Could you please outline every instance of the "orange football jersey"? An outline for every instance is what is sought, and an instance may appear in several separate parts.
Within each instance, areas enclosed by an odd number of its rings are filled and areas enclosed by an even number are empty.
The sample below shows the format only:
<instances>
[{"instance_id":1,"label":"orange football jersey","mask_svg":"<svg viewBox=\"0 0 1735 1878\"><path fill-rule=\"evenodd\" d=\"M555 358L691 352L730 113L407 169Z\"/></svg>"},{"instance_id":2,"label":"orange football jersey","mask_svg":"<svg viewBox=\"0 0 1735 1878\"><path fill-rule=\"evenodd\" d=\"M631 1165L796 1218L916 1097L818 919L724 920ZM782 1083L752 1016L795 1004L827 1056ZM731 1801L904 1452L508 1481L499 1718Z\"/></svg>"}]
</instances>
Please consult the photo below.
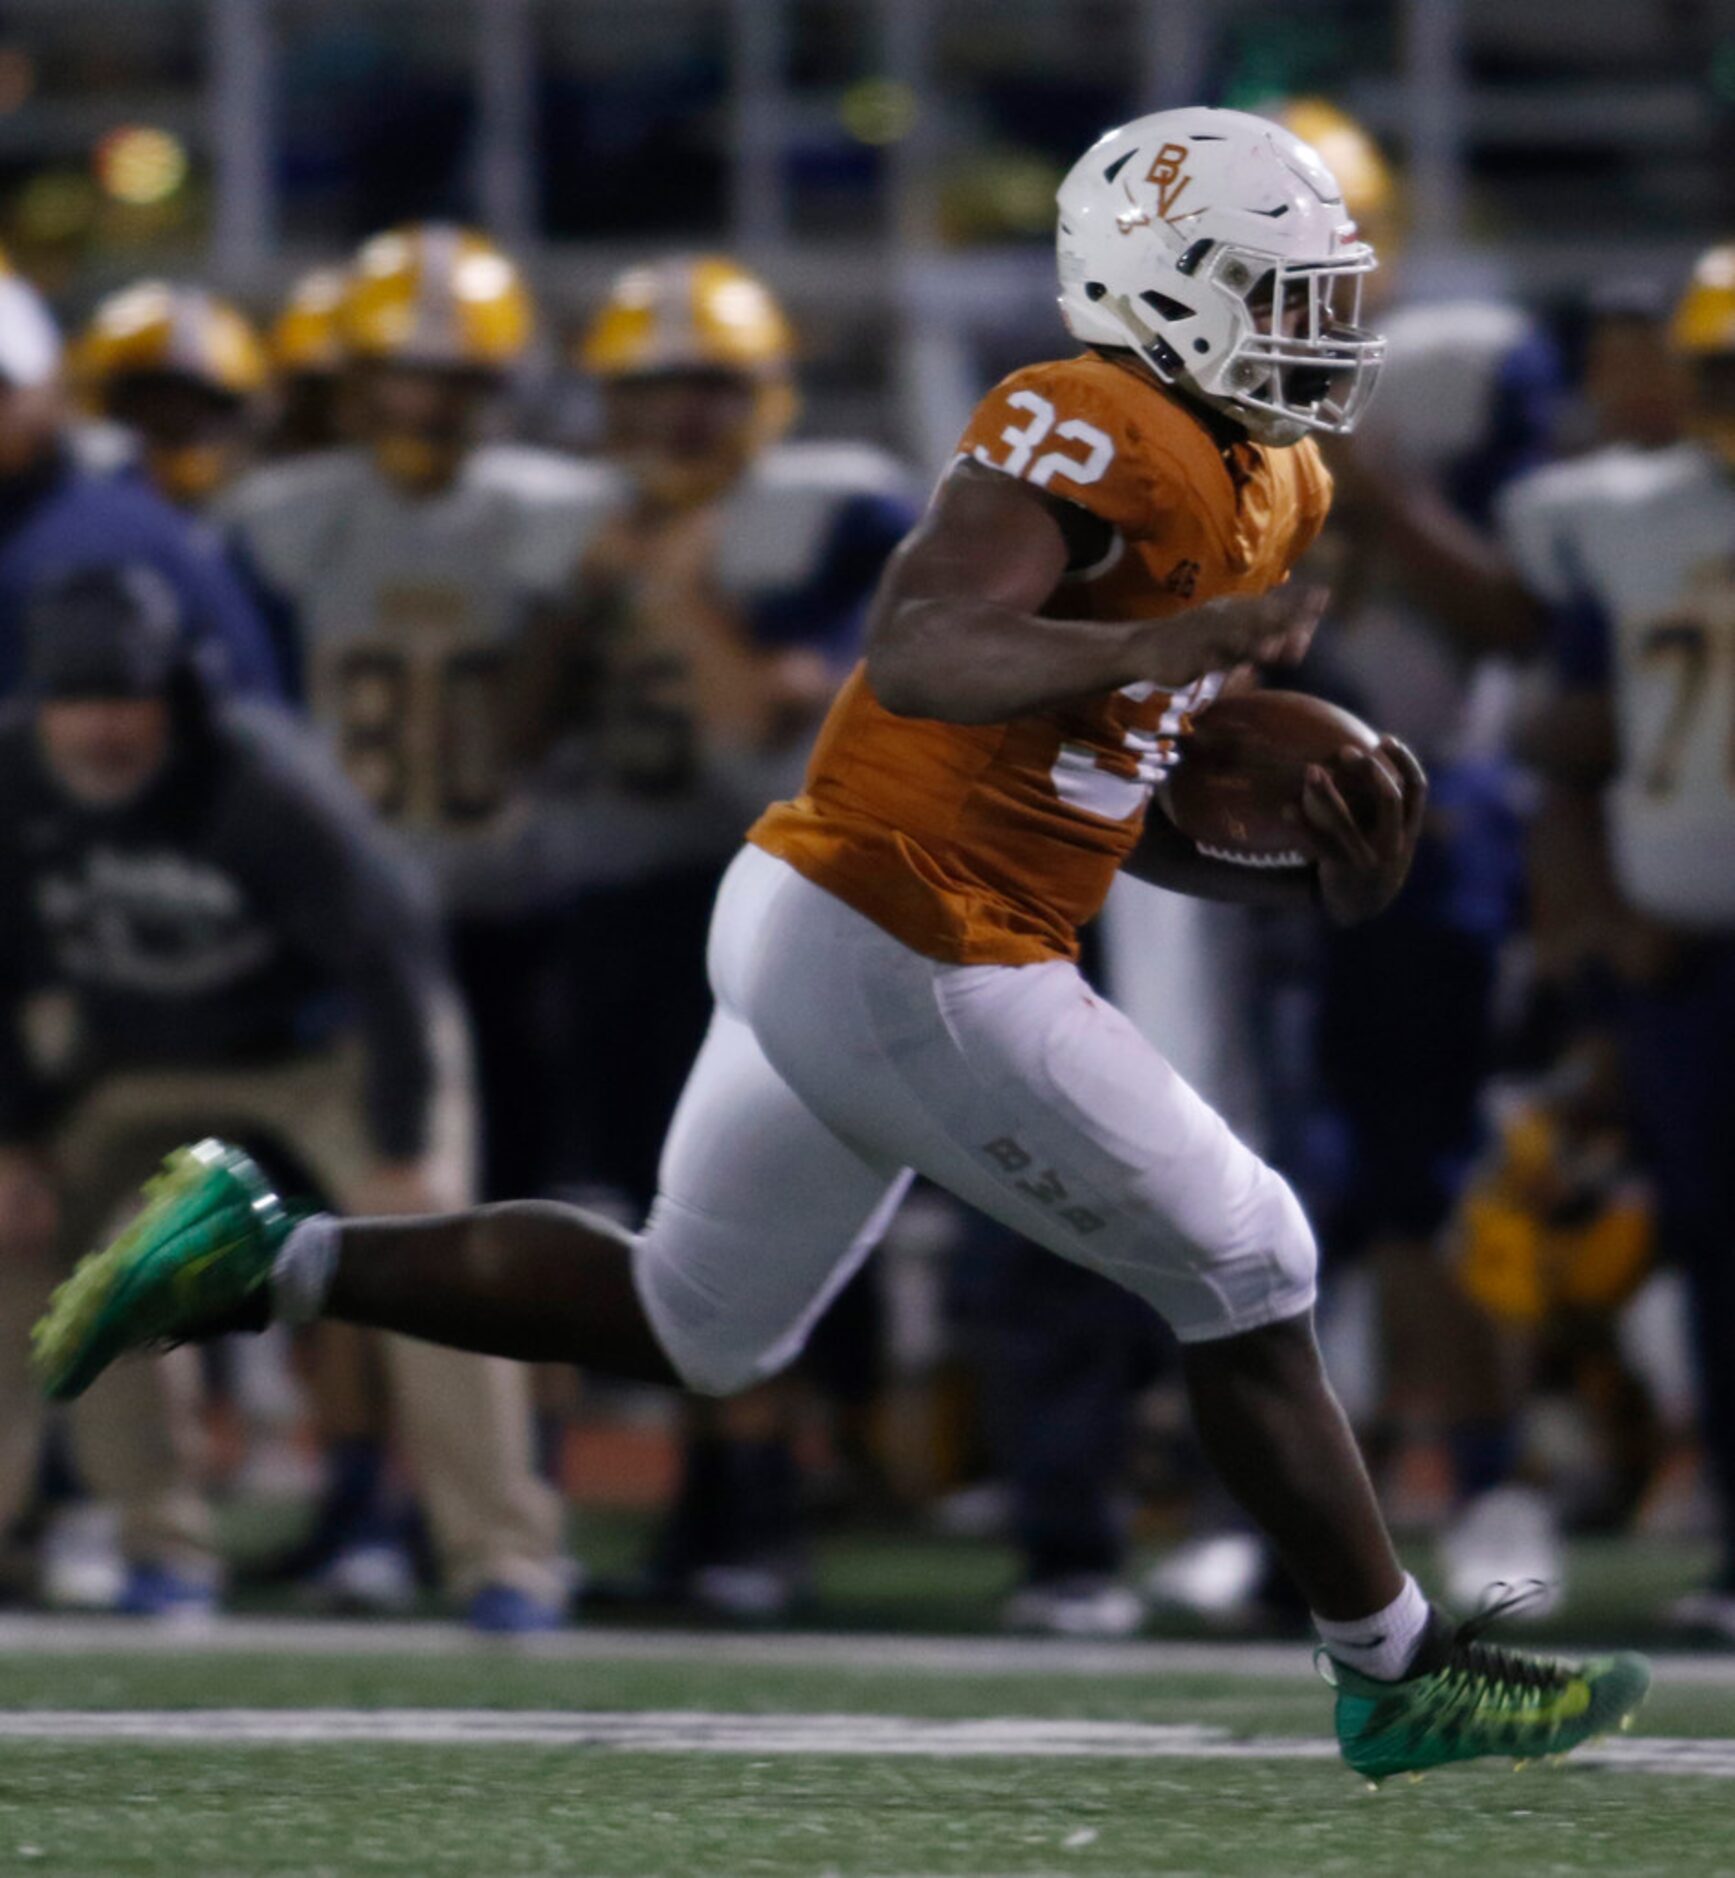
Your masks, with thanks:
<instances>
[{"instance_id":1,"label":"orange football jersey","mask_svg":"<svg viewBox=\"0 0 1735 1878\"><path fill-rule=\"evenodd\" d=\"M964 725L896 717L881 708L858 665L822 728L800 797L769 809L748 837L925 955L948 962L1020 964L1077 955L1077 928L1098 913L1118 867L1138 842L1151 789L1171 760L1183 715L1206 704L1221 681L1208 678L1176 695L1144 683L996 725ZM1220 595L1259 593L1280 582L1323 525L1331 481L1310 440L1283 449L1223 440L1200 417L1135 367L1091 355L1029 367L1004 380L975 411L959 453L1030 482L1097 514L1114 527L1113 545L1097 567L1067 576L1044 609L1051 616L1109 619L1161 618Z\"/></svg>"}]
</instances>

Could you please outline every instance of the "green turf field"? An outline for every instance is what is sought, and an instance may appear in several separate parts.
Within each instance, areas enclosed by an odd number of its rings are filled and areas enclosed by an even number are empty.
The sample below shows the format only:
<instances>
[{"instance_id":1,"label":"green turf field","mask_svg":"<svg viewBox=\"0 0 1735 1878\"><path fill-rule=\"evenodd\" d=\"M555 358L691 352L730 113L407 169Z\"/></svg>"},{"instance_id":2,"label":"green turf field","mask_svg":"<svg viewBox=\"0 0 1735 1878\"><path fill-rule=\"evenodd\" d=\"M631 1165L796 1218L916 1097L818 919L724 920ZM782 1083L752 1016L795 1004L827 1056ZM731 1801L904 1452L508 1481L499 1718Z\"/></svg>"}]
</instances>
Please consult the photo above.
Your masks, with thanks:
<instances>
[{"instance_id":1,"label":"green turf field","mask_svg":"<svg viewBox=\"0 0 1735 1878\"><path fill-rule=\"evenodd\" d=\"M94 1621L0 1624L0 1871L100 1874L593 1874L792 1878L986 1874L1569 1872L1705 1874L1735 1870L1735 1660L1690 1658L1666 1665L1638 1729L1583 1767L1456 1770L1372 1794L1329 1756L1326 1691L1309 1676L1304 1649L1168 1644L1084 1648L861 1635L747 1638L582 1629L524 1650L482 1646L446 1625L313 1626L247 1619L190 1642Z\"/></svg>"}]
</instances>

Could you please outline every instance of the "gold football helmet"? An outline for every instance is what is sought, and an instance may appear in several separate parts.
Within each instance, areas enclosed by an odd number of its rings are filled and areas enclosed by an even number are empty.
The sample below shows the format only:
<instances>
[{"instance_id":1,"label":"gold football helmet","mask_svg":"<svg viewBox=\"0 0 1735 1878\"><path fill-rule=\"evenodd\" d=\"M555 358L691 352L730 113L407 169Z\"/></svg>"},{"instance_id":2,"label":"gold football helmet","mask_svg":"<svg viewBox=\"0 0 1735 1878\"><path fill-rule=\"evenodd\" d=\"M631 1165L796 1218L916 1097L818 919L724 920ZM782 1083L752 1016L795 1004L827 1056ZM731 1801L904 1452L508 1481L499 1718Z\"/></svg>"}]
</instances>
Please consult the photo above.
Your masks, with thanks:
<instances>
[{"instance_id":1,"label":"gold football helmet","mask_svg":"<svg viewBox=\"0 0 1735 1878\"><path fill-rule=\"evenodd\" d=\"M1735 242L1711 247L1700 256L1673 314L1669 333L1671 349L1685 362L1693 383L1688 422L1689 428L1728 462L1735 462Z\"/></svg>"},{"instance_id":2,"label":"gold football helmet","mask_svg":"<svg viewBox=\"0 0 1735 1878\"><path fill-rule=\"evenodd\" d=\"M345 349L357 359L500 374L524 358L534 334L535 314L532 299L516 263L479 232L444 224L426 223L386 231L363 244L349 269L338 311L338 330Z\"/></svg>"},{"instance_id":3,"label":"gold football helmet","mask_svg":"<svg viewBox=\"0 0 1735 1878\"><path fill-rule=\"evenodd\" d=\"M408 490L431 491L449 484L483 427L483 413L492 393L527 354L536 329L532 298L514 261L475 230L426 222L390 230L364 242L348 269L337 325L354 389L345 411L368 445L381 472Z\"/></svg>"},{"instance_id":4,"label":"gold football helmet","mask_svg":"<svg viewBox=\"0 0 1735 1878\"><path fill-rule=\"evenodd\" d=\"M140 376L182 377L230 399L244 400L263 388L267 378L266 353L251 323L235 306L202 290L153 280L140 282L102 301L74 346L73 366L76 383L100 409L117 380Z\"/></svg>"},{"instance_id":5,"label":"gold football helmet","mask_svg":"<svg viewBox=\"0 0 1735 1878\"><path fill-rule=\"evenodd\" d=\"M198 288L150 280L130 286L101 302L70 354L72 381L88 409L130 426L140 436L146 472L162 493L178 503L197 504L210 495L236 468L249 407L268 382L267 353L251 323L235 306Z\"/></svg>"},{"instance_id":6,"label":"gold football helmet","mask_svg":"<svg viewBox=\"0 0 1735 1878\"><path fill-rule=\"evenodd\" d=\"M336 267L320 267L303 274L293 285L267 335L270 363L280 377L336 373L346 357L339 316L348 282L344 270Z\"/></svg>"},{"instance_id":7,"label":"gold football helmet","mask_svg":"<svg viewBox=\"0 0 1735 1878\"><path fill-rule=\"evenodd\" d=\"M577 344L576 363L607 388L612 444L646 492L659 501L682 506L720 494L754 456L784 435L797 413L793 376L795 333L777 301L760 279L724 256L698 256L631 268L618 278ZM707 383L717 388L710 411L676 410L673 400Z\"/></svg>"},{"instance_id":8,"label":"gold football helmet","mask_svg":"<svg viewBox=\"0 0 1735 1878\"><path fill-rule=\"evenodd\" d=\"M1688 284L1676 306L1671 323L1671 340L1676 350L1689 356L1735 353L1735 242L1710 247L1698 258Z\"/></svg>"}]
</instances>

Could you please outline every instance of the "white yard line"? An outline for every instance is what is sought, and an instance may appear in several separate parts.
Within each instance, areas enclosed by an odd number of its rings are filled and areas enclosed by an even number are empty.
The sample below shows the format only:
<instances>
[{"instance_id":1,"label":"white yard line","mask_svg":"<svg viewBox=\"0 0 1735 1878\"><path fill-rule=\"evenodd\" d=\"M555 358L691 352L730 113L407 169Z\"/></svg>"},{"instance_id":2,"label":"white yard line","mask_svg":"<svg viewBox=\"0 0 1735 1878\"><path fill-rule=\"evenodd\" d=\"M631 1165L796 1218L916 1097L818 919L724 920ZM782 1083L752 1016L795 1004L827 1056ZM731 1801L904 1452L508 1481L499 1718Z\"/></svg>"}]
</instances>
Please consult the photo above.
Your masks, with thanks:
<instances>
[{"instance_id":1,"label":"white yard line","mask_svg":"<svg viewBox=\"0 0 1735 1878\"><path fill-rule=\"evenodd\" d=\"M1327 1738L1280 1736L1237 1737L1216 1727L1013 1718L941 1721L885 1715L825 1714L747 1714L695 1711L572 1711L277 1709L95 1711L38 1710L0 1712L0 1740L207 1746L410 1744L464 1747L553 1746L624 1752L766 1756L892 1756L937 1759L996 1757L1234 1761L1335 1761L1338 1750ZM1628 1736L1581 1749L1574 1761L1629 1772L1735 1778L1735 1740Z\"/></svg>"},{"instance_id":2,"label":"white yard line","mask_svg":"<svg viewBox=\"0 0 1735 1878\"><path fill-rule=\"evenodd\" d=\"M1101 1644L1018 1638L946 1638L891 1634L770 1633L752 1634L580 1627L528 1639L502 1640L479 1636L460 1625L440 1622L324 1621L289 1618L222 1618L198 1627L103 1617L0 1616L0 1656L136 1654L458 1658L507 1654L559 1662L689 1662L768 1667L995 1675L1040 1674L1146 1678L1167 1675L1207 1675L1243 1679L1313 1679L1311 1649L1305 1644L1157 1641ZM1654 1658L1659 1684L1735 1688L1735 1655L1668 1654Z\"/></svg>"}]
</instances>

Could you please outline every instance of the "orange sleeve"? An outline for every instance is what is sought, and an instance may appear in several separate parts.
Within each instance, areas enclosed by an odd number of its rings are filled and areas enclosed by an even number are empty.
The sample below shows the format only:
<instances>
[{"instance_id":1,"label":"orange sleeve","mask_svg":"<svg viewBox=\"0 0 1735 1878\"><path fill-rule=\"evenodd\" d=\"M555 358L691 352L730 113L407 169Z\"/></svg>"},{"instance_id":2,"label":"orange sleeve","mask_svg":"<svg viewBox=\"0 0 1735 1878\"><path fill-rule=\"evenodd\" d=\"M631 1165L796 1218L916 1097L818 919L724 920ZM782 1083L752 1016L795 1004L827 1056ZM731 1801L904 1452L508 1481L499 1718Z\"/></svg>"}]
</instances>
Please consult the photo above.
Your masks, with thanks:
<instances>
[{"instance_id":1,"label":"orange sleeve","mask_svg":"<svg viewBox=\"0 0 1735 1878\"><path fill-rule=\"evenodd\" d=\"M1150 533L1160 517L1183 501L1179 470L1154 434L1165 416L1159 400L1145 399L1135 409L1132 384L1121 390L1118 371L1097 361L1075 360L1030 366L1006 378L980 402L960 440L959 454L1048 490L1098 516L1131 539Z\"/></svg>"}]
</instances>

